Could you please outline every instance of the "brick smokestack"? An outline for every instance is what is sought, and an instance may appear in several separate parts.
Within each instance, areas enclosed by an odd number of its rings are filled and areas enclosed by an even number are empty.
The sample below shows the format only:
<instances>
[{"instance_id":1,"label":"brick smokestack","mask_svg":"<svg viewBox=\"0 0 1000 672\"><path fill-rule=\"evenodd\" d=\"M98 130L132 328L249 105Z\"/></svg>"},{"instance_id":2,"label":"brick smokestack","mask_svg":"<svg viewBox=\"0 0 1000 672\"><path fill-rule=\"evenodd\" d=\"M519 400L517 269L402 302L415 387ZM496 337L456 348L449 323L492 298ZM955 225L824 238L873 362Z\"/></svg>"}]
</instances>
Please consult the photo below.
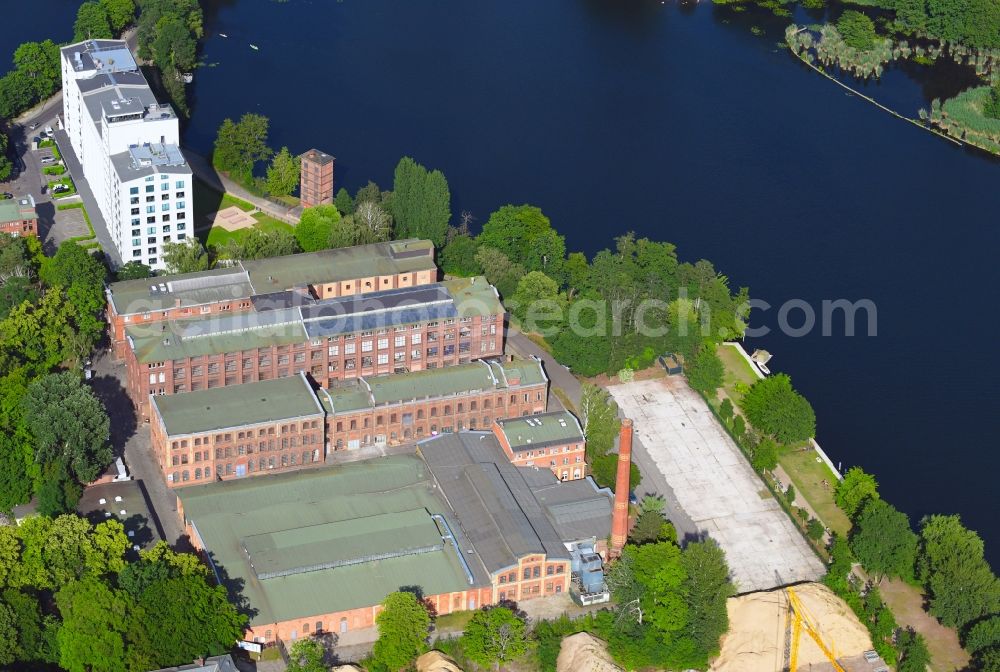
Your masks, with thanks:
<instances>
[{"instance_id":1,"label":"brick smokestack","mask_svg":"<svg viewBox=\"0 0 1000 672\"><path fill-rule=\"evenodd\" d=\"M633 427L631 419L625 418L621 425L619 441L619 455L617 467L616 482L611 534L610 553L611 557L619 557L626 542L628 530L628 515Z\"/></svg>"}]
</instances>

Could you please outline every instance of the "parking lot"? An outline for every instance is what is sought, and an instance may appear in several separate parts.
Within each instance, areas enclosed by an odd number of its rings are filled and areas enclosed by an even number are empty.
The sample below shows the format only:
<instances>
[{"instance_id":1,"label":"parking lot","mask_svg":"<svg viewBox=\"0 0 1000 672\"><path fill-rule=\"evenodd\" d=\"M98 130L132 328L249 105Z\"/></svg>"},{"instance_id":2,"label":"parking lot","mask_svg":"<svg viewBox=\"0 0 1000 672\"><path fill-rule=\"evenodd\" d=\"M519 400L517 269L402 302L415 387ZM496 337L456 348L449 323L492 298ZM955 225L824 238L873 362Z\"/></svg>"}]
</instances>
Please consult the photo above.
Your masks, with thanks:
<instances>
[{"instance_id":1,"label":"parking lot","mask_svg":"<svg viewBox=\"0 0 1000 672\"><path fill-rule=\"evenodd\" d=\"M684 510L701 532L716 540L724 551L739 593L768 589L797 582L817 580L824 574L824 567L750 466L735 444L719 424L704 401L679 378L661 378L616 385L608 388L625 415L633 419L639 440L634 451L643 451L663 476Z\"/></svg>"}]
</instances>

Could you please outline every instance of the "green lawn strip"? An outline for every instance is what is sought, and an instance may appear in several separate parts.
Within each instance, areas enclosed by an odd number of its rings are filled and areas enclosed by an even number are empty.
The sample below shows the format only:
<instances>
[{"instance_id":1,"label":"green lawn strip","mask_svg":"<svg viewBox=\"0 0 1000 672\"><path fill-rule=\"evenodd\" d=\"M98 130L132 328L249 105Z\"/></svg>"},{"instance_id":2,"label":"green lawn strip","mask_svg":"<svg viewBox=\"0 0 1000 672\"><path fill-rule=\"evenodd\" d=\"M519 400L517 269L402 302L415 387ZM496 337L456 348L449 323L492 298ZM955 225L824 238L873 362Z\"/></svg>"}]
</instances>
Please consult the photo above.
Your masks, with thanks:
<instances>
[{"instance_id":1,"label":"green lawn strip","mask_svg":"<svg viewBox=\"0 0 1000 672\"><path fill-rule=\"evenodd\" d=\"M435 621L435 629L439 631L462 631L475 613L474 611L461 611L439 616Z\"/></svg>"},{"instance_id":2,"label":"green lawn strip","mask_svg":"<svg viewBox=\"0 0 1000 672\"><path fill-rule=\"evenodd\" d=\"M237 240L247 235L249 228L239 229L235 231L229 231L221 227L212 227L206 234L204 230L198 234L206 247L214 247L218 249L231 240ZM292 231L292 226L286 223L264 214L259 213L253 216L258 221L254 228L266 231L281 230Z\"/></svg>"},{"instance_id":3,"label":"green lawn strip","mask_svg":"<svg viewBox=\"0 0 1000 672\"><path fill-rule=\"evenodd\" d=\"M724 372L723 388L735 404L742 396L736 389L738 384L750 386L759 379L751 366L738 351L735 347L720 344L717 348L717 353L724 366Z\"/></svg>"},{"instance_id":4,"label":"green lawn strip","mask_svg":"<svg viewBox=\"0 0 1000 672\"><path fill-rule=\"evenodd\" d=\"M812 507L823 523L832 530L842 535L846 535L852 525L847 517L834 501L834 487L838 480L826 463L822 461L814 450L798 450L783 448L778 462L786 470L794 485L797 493L801 494ZM824 479L829 486L823 485Z\"/></svg>"},{"instance_id":5,"label":"green lawn strip","mask_svg":"<svg viewBox=\"0 0 1000 672\"><path fill-rule=\"evenodd\" d=\"M75 195L77 192L75 185L69 175L56 180L50 181L48 184L48 190L52 197L57 199ZM53 191L54 187L58 185L64 185L69 187L69 191L64 191L57 193Z\"/></svg>"}]
</instances>

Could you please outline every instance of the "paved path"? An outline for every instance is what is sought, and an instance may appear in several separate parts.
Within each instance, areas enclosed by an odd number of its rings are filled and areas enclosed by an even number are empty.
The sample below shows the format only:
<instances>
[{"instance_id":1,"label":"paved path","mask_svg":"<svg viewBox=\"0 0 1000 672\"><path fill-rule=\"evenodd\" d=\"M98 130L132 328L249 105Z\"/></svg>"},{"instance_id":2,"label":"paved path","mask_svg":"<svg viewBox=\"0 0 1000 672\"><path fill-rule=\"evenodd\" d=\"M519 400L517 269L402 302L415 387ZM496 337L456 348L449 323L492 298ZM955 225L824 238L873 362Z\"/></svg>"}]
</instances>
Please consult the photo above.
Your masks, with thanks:
<instances>
[{"instance_id":1,"label":"paved path","mask_svg":"<svg viewBox=\"0 0 1000 672\"><path fill-rule=\"evenodd\" d=\"M150 500L153 521L161 535L171 546L185 550L190 549L177 512L177 497L167 487L160 469L152 455L149 425L138 424L134 407L125 390L125 365L103 350L93 358L94 378L92 384L96 393L105 406L111 420L112 443L116 455L123 455L129 472L135 479L143 482Z\"/></svg>"},{"instance_id":2,"label":"paved path","mask_svg":"<svg viewBox=\"0 0 1000 672\"><path fill-rule=\"evenodd\" d=\"M110 267L114 270L121 266L123 262L118 249L112 238L107 225L91 187L84 175L82 167L64 130L57 130L54 135L64 162L72 178L86 209L97 238L109 261Z\"/></svg>"},{"instance_id":3,"label":"paved path","mask_svg":"<svg viewBox=\"0 0 1000 672\"><path fill-rule=\"evenodd\" d=\"M219 193L227 193L250 203L266 214L294 225L298 223L301 208L291 208L282 206L269 200L255 195L234 181L218 172L211 164L208 159L186 148L181 149L195 176Z\"/></svg>"}]
</instances>

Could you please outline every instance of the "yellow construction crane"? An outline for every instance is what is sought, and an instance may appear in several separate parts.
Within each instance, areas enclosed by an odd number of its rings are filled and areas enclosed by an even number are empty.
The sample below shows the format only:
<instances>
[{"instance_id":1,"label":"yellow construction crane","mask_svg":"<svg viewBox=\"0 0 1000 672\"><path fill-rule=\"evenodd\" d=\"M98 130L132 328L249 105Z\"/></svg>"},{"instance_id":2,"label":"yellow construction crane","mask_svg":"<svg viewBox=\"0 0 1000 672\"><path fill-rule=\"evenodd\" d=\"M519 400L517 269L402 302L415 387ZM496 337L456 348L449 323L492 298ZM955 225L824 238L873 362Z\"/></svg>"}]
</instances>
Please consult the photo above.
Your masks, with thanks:
<instances>
[{"instance_id":1,"label":"yellow construction crane","mask_svg":"<svg viewBox=\"0 0 1000 672\"><path fill-rule=\"evenodd\" d=\"M844 668L839 664L831 648L827 646L821 636L815 623L802 604L799 598L792 588L788 586L785 590L787 595L790 609L792 613L792 627L789 658L789 672L797 672L799 645L801 632L804 626L807 632L830 662L836 672L845 672Z\"/></svg>"}]
</instances>

